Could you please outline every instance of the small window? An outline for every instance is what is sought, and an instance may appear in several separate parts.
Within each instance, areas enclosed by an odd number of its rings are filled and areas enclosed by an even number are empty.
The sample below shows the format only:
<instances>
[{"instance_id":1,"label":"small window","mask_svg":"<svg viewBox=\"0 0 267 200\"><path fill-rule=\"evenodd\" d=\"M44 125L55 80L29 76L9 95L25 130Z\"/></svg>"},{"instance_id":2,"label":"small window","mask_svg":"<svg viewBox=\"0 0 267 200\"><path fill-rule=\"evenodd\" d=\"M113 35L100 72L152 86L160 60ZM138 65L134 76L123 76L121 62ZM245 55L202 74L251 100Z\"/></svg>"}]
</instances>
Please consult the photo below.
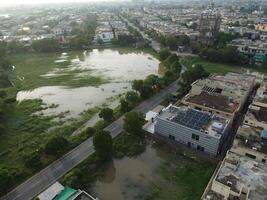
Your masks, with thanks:
<instances>
[{"instance_id":1,"label":"small window","mask_svg":"<svg viewBox=\"0 0 267 200\"><path fill-rule=\"evenodd\" d=\"M192 135L192 139L197 140L198 142L199 138L199 135L193 134Z\"/></svg>"},{"instance_id":2,"label":"small window","mask_svg":"<svg viewBox=\"0 0 267 200\"><path fill-rule=\"evenodd\" d=\"M196 110L201 110L199 111L203 110L199 107L195 107Z\"/></svg>"},{"instance_id":3,"label":"small window","mask_svg":"<svg viewBox=\"0 0 267 200\"><path fill-rule=\"evenodd\" d=\"M262 162L265 163L266 163L266 159L262 159Z\"/></svg>"},{"instance_id":4,"label":"small window","mask_svg":"<svg viewBox=\"0 0 267 200\"><path fill-rule=\"evenodd\" d=\"M171 135L169 135L169 139L174 140L175 140L175 137Z\"/></svg>"},{"instance_id":5,"label":"small window","mask_svg":"<svg viewBox=\"0 0 267 200\"><path fill-rule=\"evenodd\" d=\"M197 145L197 150L204 152L204 147L203 147L199 145Z\"/></svg>"},{"instance_id":6,"label":"small window","mask_svg":"<svg viewBox=\"0 0 267 200\"><path fill-rule=\"evenodd\" d=\"M247 153L244 155L250 158L255 159L256 159L256 156L248 153Z\"/></svg>"}]
</instances>

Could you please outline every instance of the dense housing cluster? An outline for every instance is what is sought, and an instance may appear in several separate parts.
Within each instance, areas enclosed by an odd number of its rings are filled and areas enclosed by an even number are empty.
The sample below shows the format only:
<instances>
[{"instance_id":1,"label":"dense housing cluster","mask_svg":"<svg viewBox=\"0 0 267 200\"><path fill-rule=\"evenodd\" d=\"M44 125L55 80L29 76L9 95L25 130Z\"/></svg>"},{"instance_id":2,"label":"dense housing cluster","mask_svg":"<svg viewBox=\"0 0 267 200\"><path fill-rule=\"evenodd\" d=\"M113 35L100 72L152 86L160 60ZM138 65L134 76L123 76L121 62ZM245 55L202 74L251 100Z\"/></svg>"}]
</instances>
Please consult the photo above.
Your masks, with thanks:
<instances>
[{"instance_id":1,"label":"dense housing cluster","mask_svg":"<svg viewBox=\"0 0 267 200\"><path fill-rule=\"evenodd\" d=\"M232 129L235 121L252 95L257 82L261 84L257 92L244 117L243 123L239 127L233 141L232 147L227 151L224 159L215 172L201 199L209 200L218 199L266 199L267 179L267 168L266 164L267 154L267 106L266 102L267 96L266 90L267 82L263 77L259 77L252 75L229 73L223 76L219 75L214 75L207 78L198 80L191 84L192 87L188 94L173 105L167 107L159 106L147 113L146 118L147 122L142 129L155 136L166 138L176 144L189 147L207 155L215 157L223 156L227 148L226 146L233 135Z\"/></svg>"}]
</instances>

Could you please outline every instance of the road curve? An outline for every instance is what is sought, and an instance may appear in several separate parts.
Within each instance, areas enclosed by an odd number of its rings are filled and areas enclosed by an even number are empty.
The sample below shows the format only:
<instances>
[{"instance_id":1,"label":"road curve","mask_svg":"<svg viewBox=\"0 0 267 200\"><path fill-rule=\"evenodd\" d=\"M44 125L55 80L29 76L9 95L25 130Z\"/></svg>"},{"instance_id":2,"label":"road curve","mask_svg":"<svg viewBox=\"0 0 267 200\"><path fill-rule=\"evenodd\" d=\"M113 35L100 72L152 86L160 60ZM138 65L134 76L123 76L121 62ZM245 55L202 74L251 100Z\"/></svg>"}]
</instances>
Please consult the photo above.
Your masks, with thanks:
<instances>
[{"instance_id":1,"label":"road curve","mask_svg":"<svg viewBox=\"0 0 267 200\"><path fill-rule=\"evenodd\" d=\"M36 196L44 190L55 182L69 171L80 163L88 157L94 153L92 138L90 138L85 141L48 166L18 186L10 192L4 196L0 198L0 200L29 200ZM166 95L176 91L177 89L177 80L167 87L149 99L144 101L137 106L134 110L144 113L152 109L159 104ZM123 116L118 119L104 129L110 132L113 138L123 131Z\"/></svg>"}]
</instances>

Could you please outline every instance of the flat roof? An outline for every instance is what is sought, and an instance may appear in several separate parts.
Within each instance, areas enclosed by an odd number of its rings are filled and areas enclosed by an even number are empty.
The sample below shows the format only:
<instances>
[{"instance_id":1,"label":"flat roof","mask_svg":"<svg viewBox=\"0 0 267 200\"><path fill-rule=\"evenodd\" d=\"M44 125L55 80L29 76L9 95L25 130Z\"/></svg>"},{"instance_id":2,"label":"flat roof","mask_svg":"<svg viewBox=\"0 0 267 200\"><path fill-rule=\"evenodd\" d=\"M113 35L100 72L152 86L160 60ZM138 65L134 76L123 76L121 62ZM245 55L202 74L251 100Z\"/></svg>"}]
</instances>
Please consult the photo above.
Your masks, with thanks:
<instances>
[{"instance_id":1,"label":"flat roof","mask_svg":"<svg viewBox=\"0 0 267 200\"><path fill-rule=\"evenodd\" d=\"M217 94L210 93L202 91L199 95L188 95L184 97L185 102L194 103L194 104L206 107L217 110L229 113L234 113L239 107L240 103L236 101L235 102L235 98ZM230 98L234 99L232 100L234 101L230 101Z\"/></svg>"},{"instance_id":2,"label":"flat roof","mask_svg":"<svg viewBox=\"0 0 267 200\"><path fill-rule=\"evenodd\" d=\"M261 85L258 89L253 101L255 103L259 103L266 104L267 106L267 81L265 78L261 84Z\"/></svg>"},{"instance_id":3,"label":"flat roof","mask_svg":"<svg viewBox=\"0 0 267 200\"><path fill-rule=\"evenodd\" d=\"M211 76L211 79L231 83L238 85L249 88L253 85L256 78L256 76L252 75L245 74L233 73L228 73L224 75L217 75Z\"/></svg>"},{"instance_id":4,"label":"flat roof","mask_svg":"<svg viewBox=\"0 0 267 200\"><path fill-rule=\"evenodd\" d=\"M243 147L251 149L258 152L265 153L267 154L267 140L262 138L261 139L261 134L264 129L263 128L248 126L250 125L243 125L239 127L237 131L235 141L237 145Z\"/></svg>"},{"instance_id":5,"label":"flat roof","mask_svg":"<svg viewBox=\"0 0 267 200\"><path fill-rule=\"evenodd\" d=\"M248 199L267 200L267 165L249 158L245 156L241 156L233 152L229 151L221 165L221 166L215 178L215 180L225 185L230 187L230 190L235 192L241 194L242 190L244 189L248 191Z\"/></svg>"},{"instance_id":6,"label":"flat roof","mask_svg":"<svg viewBox=\"0 0 267 200\"><path fill-rule=\"evenodd\" d=\"M185 106L180 107L172 106L172 105L162 110L162 112L156 117L166 120L185 126L189 128L197 130L201 132L204 132L209 135L218 138L220 138L224 132L225 128L229 125L229 120L217 115L213 115L208 112L201 111Z\"/></svg>"},{"instance_id":7,"label":"flat roof","mask_svg":"<svg viewBox=\"0 0 267 200\"><path fill-rule=\"evenodd\" d=\"M255 103L254 105L254 103L250 105L248 110L246 114L246 117L252 119L256 121L263 122L267 123L267 107L263 107L259 104Z\"/></svg>"},{"instance_id":8,"label":"flat roof","mask_svg":"<svg viewBox=\"0 0 267 200\"><path fill-rule=\"evenodd\" d=\"M42 200L50 200L54 198L59 194L60 194L60 192L64 190L64 186L63 186L58 182L56 182L53 184L48 188L40 194L38 196L39 199Z\"/></svg>"},{"instance_id":9,"label":"flat roof","mask_svg":"<svg viewBox=\"0 0 267 200\"><path fill-rule=\"evenodd\" d=\"M73 189L69 187L65 187L63 191L60 191L62 192L58 194L53 200L69 200L71 197L72 196L76 193L77 193L77 190Z\"/></svg>"},{"instance_id":10,"label":"flat roof","mask_svg":"<svg viewBox=\"0 0 267 200\"><path fill-rule=\"evenodd\" d=\"M216 79L216 76L211 76L211 77L204 79L199 79L192 84L193 85L204 86L212 88L214 88L214 92L216 92L216 88L218 90L219 88L225 90L232 91L234 92L238 90L247 91L249 88L245 85L244 85L234 82L223 81L219 79ZM204 87L203 89L205 89Z\"/></svg>"}]
</instances>

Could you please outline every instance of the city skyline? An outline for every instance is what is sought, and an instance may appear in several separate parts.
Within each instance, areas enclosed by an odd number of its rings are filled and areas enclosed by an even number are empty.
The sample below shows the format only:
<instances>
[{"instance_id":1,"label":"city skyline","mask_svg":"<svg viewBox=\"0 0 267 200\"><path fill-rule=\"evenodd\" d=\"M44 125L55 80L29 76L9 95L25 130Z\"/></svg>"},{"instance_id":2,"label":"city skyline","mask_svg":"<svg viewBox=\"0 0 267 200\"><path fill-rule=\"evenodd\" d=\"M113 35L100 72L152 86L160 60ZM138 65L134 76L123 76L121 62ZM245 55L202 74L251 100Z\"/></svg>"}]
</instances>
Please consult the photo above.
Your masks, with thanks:
<instances>
[{"instance_id":1,"label":"city skyline","mask_svg":"<svg viewBox=\"0 0 267 200\"><path fill-rule=\"evenodd\" d=\"M124 0L12 0L8 1L4 1L0 2L0 6L12 5L31 4L47 4L64 3L73 3L90 2L105 2L110 1L108 2L117 1L126 1Z\"/></svg>"}]
</instances>

